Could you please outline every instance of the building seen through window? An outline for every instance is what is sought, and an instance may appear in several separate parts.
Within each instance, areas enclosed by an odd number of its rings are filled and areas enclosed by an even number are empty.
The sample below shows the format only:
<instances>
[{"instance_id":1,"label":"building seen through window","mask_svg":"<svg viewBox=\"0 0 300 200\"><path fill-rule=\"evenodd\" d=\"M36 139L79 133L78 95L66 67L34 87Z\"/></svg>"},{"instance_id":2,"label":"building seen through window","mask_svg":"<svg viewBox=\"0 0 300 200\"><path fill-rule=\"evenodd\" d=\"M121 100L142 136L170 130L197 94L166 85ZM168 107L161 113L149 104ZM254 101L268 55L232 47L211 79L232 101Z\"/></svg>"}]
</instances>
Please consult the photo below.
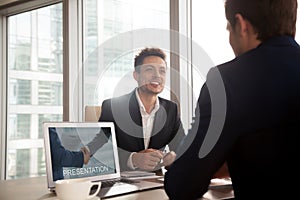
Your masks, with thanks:
<instances>
[{"instance_id":1,"label":"building seen through window","mask_svg":"<svg viewBox=\"0 0 300 200\"><path fill-rule=\"evenodd\" d=\"M62 121L62 104L63 100L62 89L63 82L62 69L62 3L57 4L26 12L8 17L8 70L7 129L7 141L6 178L11 179L36 176L45 175L44 143L43 139L42 126L42 121Z\"/></svg>"},{"instance_id":2,"label":"building seen through window","mask_svg":"<svg viewBox=\"0 0 300 200\"><path fill-rule=\"evenodd\" d=\"M142 0L88 0L83 1L84 11L83 21L84 23L84 36L83 40L84 48L84 59L83 63L84 73L84 101L83 105L101 105L102 101L105 99L124 94L131 91L136 85L133 79L132 74L134 67L133 63L134 57L138 50L133 48L128 52L122 52L123 45L131 42L126 41L107 47L102 45L109 40L112 40L120 34L139 29L152 28L168 30L170 26L170 22L169 0L156 0L152 1ZM161 95L169 99L171 93L166 89ZM114 93L121 86L126 88L120 92ZM170 58L168 54L167 59Z\"/></svg>"}]
</instances>

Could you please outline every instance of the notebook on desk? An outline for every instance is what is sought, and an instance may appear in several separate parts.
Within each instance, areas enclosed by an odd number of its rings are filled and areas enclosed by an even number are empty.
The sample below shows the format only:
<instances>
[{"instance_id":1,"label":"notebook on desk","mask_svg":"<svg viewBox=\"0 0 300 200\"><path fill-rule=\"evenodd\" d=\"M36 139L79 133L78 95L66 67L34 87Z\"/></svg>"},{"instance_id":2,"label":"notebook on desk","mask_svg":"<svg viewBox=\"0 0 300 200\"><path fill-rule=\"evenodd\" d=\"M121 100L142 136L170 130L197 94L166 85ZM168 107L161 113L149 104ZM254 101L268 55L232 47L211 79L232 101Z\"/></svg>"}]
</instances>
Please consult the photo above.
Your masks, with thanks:
<instances>
[{"instance_id":1,"label":"notebook on desk","mask_svg":"<svg viewBox=\"0 0 300 200\"><path fill-rule=\"evenodd\" d=\"M159 188L163 187L163 183L144 180L134 180L122 179L119 165L118 152L116 140L114 124L110 122L44 122L43 126L45 146L45 154L48 190L55 191L55 181L62 179L75 179L73 178L87 179L93 181L102 181L101 189L98 195L102 198L138 191L154 188ZM98 146L96 152L92 155L87 163L83 165L83 154L80 149L83 147L87 147L96 137Z\"/></svg>"}]
</instances>

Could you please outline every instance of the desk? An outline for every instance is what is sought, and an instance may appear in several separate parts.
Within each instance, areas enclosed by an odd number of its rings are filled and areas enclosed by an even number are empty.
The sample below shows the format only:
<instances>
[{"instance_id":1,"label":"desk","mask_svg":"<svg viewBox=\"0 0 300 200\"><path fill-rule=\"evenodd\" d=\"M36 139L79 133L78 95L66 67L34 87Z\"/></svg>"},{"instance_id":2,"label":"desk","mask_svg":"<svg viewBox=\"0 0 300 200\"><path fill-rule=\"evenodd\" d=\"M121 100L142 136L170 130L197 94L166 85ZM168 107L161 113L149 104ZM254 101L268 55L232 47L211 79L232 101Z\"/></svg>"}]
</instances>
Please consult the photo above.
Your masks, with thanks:
<instances>
[{"instance_id":1,"label":"desk","mask_svg":"<svg viewBox=\"0 0 300 200\"><path fill-rule=\"evenodd\" d=\"M0 200L57 200L54 193L50 192L47 187L46 177L42 177L28 178L24 179L10 180L0 180ZM105 198L108 200L151 200L155 199L156 200L168 200L168 197L163 189L155 189L139 192L118 196L117 197ZM227 188L226 190L209 190L204 196L203 200L208 199L228 199L233 198L233 191Z\"/></svg>"}]
</instances>

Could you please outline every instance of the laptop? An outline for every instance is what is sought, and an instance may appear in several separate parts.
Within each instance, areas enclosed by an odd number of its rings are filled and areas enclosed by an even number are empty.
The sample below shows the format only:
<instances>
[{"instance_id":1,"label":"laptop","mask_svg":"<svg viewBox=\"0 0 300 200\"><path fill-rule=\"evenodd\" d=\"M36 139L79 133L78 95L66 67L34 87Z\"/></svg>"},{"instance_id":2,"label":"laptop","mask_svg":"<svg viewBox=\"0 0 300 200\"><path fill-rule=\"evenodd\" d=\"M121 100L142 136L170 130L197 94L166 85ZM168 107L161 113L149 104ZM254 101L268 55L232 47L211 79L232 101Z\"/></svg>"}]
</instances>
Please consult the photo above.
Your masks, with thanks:
<instances>
[{"instance_id":1,"label":"laptop","mask_svg":"<svg viewBox=\"0 0 300 200\"><path fill-rule=\"evenodd\" d=\"M93 181L101 181L102 183L101 189L98 195L101 198L114 196L132 192L156 188L163 188L163 182L144 179L144 178L131 180L127 177L122 179L120 170L116 138L114 124L111 122L44 122L43 125L45 148L45 154L47 178L47 183L49 191L55 191L55 181L62 179L85 179ZM92 155L86 164L83 163L83 155L81 151L81 147L87 147L96 136L98 138L97 142L100 146L96 152Z\"/></svg>"}]
</instances>

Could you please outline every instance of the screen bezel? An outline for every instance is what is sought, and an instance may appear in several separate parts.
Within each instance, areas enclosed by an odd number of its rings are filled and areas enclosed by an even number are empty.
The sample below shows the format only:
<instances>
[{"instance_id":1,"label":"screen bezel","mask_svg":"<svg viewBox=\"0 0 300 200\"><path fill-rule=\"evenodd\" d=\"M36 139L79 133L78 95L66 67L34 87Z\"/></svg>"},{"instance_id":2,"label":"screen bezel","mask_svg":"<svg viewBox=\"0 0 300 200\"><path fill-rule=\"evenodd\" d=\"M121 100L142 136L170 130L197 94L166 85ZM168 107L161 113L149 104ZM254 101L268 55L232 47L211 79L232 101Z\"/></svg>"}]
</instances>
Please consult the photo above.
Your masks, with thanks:
<instances>
[{"instance_id":1,"label":"screen bezel","mask_svg":"<svg viewBox=\"0 0 300 200\"><path fill-rule=\"evenodd\" d=\"M55 181L53 181L52 164L51 155L49 128L53 127L58 128L70 127L75 128L81 128L85 127L92 128L90 127L103 128L110 128L111 130L111 134L112 140L113 150L115 165L116 170L114 174L110 174L100 175L89 177L85 177L79 178L84 180L99 181L120 178L120 169L118 153L118 149L116 139L115 128L113 122L43 122L44 139L45 151L46 167L47 179L48 189L53 191L54 189L55 191Z\"/></svg>"}]
</instances>

